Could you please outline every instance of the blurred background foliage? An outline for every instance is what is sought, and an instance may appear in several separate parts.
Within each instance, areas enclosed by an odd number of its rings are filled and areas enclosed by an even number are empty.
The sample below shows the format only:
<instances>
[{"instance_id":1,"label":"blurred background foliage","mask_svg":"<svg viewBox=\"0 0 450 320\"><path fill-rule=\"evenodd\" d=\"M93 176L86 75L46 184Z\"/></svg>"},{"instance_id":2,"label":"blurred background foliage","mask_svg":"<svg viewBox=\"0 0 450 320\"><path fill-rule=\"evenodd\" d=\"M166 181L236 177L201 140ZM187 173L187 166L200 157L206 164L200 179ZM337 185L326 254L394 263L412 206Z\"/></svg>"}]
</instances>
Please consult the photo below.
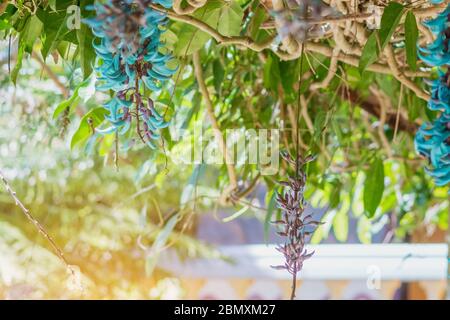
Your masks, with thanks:
<instances>
[{"instance_id":1,"label":"blurred background foliage","mask_svg":"<svg viewBox=\"0 0 450 320\"><path fill-rule=\"evenodd\" d=\"M77 1L37 1L37 11L22 9L18 2L12 1L0 17L0 34L4 40L0 43L0 168L19 197L63 249L69 262L77 268L76 277L71 277L46 242L24 216L6 192L0 192L0 298L44 297L161 298L183 296L178 280L155 267L159 252L173 246L184 257L222 258L211 245L195 239L199 215L225 210L236 220L251 216L258 217L266 233L278 213L274 205L274 194L279 188L276 182L286 177L289 169L283 165L275 176L261 176L259 165L236 165L240 191L251 189L247 195L234 201L224 201L222 196L229 183L226 165L182 164L173 160L187 150L192 138L173 140L181 128L192 134L195 127L210 128L203 97L198 87L191 61L191 53L199 52L207 86L210 90L215 113L221 129L242 128L281 129L281 146L293 152L295 148L295 115L299 73L305 80L300 91L302 102L302 116L299 125L302 152L318 154L318 159L307 168L309 178L306 197L312 207L325 209L322 222L310 241L319 244L332 234L338 242L346 242L349 234L349 219L357 220L356 231L360 243L371 243L373 235L383 228L390 230L385 242L405 242L420 227L448 229L448 187L436 187L425 173L426 161L415 155L412 131L407 125L434 119L436 115L425 108L426 102L400 84L393 76L367 71L361 76L356 66L340 63L337 73L324 89L311 90L311 85L322 82L328 75L331 58L307 51L301 58L283 61L270 50L259 52L217 43L209 35L181 22L172 22L164 36L165 43L179 59L179 71L169 86L159 93L149 93L171 121L171 126L163 131L164 147L154 152L131 137L120 142L117 162L114 134L92 140L84 115L105 101L105 95L95 92L95 75L91 74L94 55L89 42L81 41L81 33L89 39L92 35L88 29L70 31L60 27L67 18L66 8ZM268 9L257 1L239 1L232 6L234 14L228 14L229 23L221 27L221 32L229 36L246 35L261 42L271 36L273 30L260 28L262 22L270 18ZM216 27L228 1L213 1L205 7L209 14L193 13L194 17ZM395 108L402 106L401 117L407 124L396 131L391 122L371 107L383 105ZM364 199L368 194L380 195L380 201ZM332 39L325 38L322 42L331 45Z\"/></svg>"}]
</instances>

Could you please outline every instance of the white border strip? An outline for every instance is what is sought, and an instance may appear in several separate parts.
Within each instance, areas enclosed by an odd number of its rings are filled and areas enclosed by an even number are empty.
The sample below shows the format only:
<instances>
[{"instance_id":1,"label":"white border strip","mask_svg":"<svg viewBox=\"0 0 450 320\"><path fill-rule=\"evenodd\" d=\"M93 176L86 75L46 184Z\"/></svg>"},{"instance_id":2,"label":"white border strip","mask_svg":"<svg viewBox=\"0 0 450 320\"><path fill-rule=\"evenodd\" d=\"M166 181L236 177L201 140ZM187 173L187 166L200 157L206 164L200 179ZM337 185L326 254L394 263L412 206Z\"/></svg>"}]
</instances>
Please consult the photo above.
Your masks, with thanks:
<instances>
[{"instance_id":1,"label":"white border strip","mask_svg":"<svg viewBox=\"0 0 450 320\"><path fill-rule=\"evenodd\" d=\"M304 267L298 278L305 280L366 280L370 274L376 270L382 280L418 281L423 280L444 280L447 276L447 244L374 244L368 245L356 244L308 245L308 250L315 250L314 256L305 262ZM218 248L223 254L233 260L232 264L219 260L191 259L181 262L173 251L162 254L158 265L179 277L196 278L242 278L265 279L290 279L290 275L286 272L273 269L269 266L283 264L283 257L275 249L273 245L244 245L242 246L224 246Z\"/></svg>"}]
</instances>

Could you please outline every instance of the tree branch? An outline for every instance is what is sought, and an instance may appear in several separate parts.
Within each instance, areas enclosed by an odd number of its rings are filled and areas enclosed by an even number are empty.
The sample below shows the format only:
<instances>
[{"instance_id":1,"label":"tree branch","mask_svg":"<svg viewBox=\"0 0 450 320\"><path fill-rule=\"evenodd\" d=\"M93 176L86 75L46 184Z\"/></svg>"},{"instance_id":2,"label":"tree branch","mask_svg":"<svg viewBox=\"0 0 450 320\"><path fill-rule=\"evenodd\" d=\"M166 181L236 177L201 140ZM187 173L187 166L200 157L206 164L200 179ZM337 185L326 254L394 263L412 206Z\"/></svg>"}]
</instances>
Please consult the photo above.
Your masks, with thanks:
<instances>
[{"instance_id":1,"label":"tree branch","mask_svg":"<svg viewBox=\"0 0 450 320\"><path fill-rule=\"evenodd\" d=\"M348 100L354 104L359 106L367 112L375 117L380 118L381 116L381 109L377 100L375 96L370 96L364 99L360 96L358 92L354 90L349 90L342 95L348 98ZM397 122L398 130L404 131L410 134L410 135L414 135L417 129L418 129L418 125L399 115L397 120L397 112L386 112L386 116L385 123L389 125L391 128L395 129Z\"/></svg>"},{"instance_id":2,"label":"tree branch","mask_svg":"<svg viewBox=\"0 0 450 320\"><path fill-rule=\"evenodd\" d=\"M321 54L328 57L333 57L333 48L321 44L310 42L308 42L306 47L309 51ZM388 65L377 63L375 63L369 66L368 66L367 70L370 71L383 74L388 74L393 75L393 71ZM359 57L354 56L345 54L341 51L337 56L338 60L347 64L358 67L359 63ZM403 72L406 76L413 77L428 77L430 73L424 72L415 72L408 70L403 70Z\"/></svg>"},{"instance_id":3,"label":"tree branch","mask_svg":"<svg viewBox=\"0 0 450 320\"><path fill-rule=\"evenodd\" d=\"M36 60L47 74L49 77L55 84L61 92L65 99L69 97L70 93L66 86L61 82L57 76L47 65L39 56L36 52L32 51L32 58Z\"/></svg>"}]
</instances>

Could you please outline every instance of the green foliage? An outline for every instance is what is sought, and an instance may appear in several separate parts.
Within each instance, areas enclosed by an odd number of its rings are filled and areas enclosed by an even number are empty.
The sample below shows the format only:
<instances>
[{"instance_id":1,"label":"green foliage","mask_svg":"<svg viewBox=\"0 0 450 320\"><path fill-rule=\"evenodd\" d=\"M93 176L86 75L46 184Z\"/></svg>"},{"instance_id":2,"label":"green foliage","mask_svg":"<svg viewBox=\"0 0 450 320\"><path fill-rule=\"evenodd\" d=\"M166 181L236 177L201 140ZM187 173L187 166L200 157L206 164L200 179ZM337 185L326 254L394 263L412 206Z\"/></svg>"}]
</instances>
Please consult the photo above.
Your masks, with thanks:
<instances>
[{"instance_id":1,"label":"green foliage","mask_svg":"<svg viewBox=\"0 0 450 320\"><path fill-rule=\"evenodd\" d=\"M366 172L366 177L364 185L364 208L366 216L370 218L374 217L376 211L381 201L383 195L384 189L384 166L382 161L380 158L376 157L370 165L368 170Z\"/></svg>"},{"instance_id":2,"label":"green foliage","mask_svg":"<svg viewBox=\"0 0 450 320\"><path fill-rule=\"evenodd\" d=\"M148 255L146 262L146 274L151 275L155 268L158 260L157 260L160 253L164 248L179 219L179 215L175 214L170 218L158 234L156 238Z\"/></svg>"},{"instance_id":3,"label":"green foliage","mask_svg":"<svg viewBox=\"0 0 450 320\"><path fill-rule=\"evenodd\" d=\"M217 29L222 35L229 36L236 36L240 34L241 28L241 24L244 13L242 8L238 2L234 1L224 1L223 5L221 8L219 15L219 19L220 23L217 24Z\"/></svg>"},{"instance_id":4,"label":"green foliage","mask_svg":"<svg viewBox=\"0 0 450 320\"><path fill-rule=\"evenodd\" d=\"M63 40L65 35L71 31L67 27L67 12L64 10L58 10L52 5L52 11L42 10L37 11L37 17L42 21L44 30L45 38L42 44L42 48L41 50L42 56L46 59L50 53L57 49L59 45ZM54 5L56 6L56 1Z\"/></svg>"},{"instance_id":5,"label":"green foliage","mask_svg":"<svg viewBox=\"0 0 450 320\"><path fill-rule=\"evenodd\" d=\"M380 29L371 33L364 47L359 64L360 73L362 73L367 67L375 62L380 54L389 42L401 19L404 9L403 5L393 1L392 0L384 10L382 15Z\"/></svg>"},{"instance_id":6,"label":"green foliage","mask_svg":"<svg viewBox=\"0 0 450 320\"><path fill-rule=\"evenodd\" d=\"M276 198L277 192L274 190L267 193L266 198L267 207L267 211L264 222L264 236L266 243L268 239L270 225L273 220L274 213L275 213L277 209L276 206Z\"/></svg>"},{"instance_id":7,"label":"green foliage","mask_svg":"<svg viewBox=\"0 0 450 320\"><path fill-rule=\"evenodd\" d=\"M20 40L21 46L24 46L24 50L30 54L33 49L34 43L35 43L38 37L41 33L42 27L43 29L43 24L40 19L36 16L32 15L27 21L24 28L21 33Z\"/></svg>"},{"instance_id":8,"label":"green foliage","mask_svg":"<svg viewBox=\"0 0 450 320\"><path fill-rule=\"evenodd\" d=\"M405 20L405 46L407 61L409 65L412 70L417 70L417 43L419 34L416 19L412 11L408 11Z\"/></svg>"},{"instance_id":9,"label":"green foliage","mask_svg":"<svg viewBox=\"0 0 450 320\"><path fill-rule=\"evenodd\" d=\"M80 29L76 30L76 36L78 41L78 45L77 50L79 51L80 63L83 74L84 79L87 79L91 75L92 71L92 67L94 64L96 55L94 49L92 45L94 38L93 34L90 28L85 24L81 24ZM88 17L88 11L82 8L81 12L84 17ZM85 0L85 6L92 4L95 0Z\"/></svg>"},{"instance_id":10,"label":"green foliage","mask_svg":"<svg viewBox=\"0 0 450 320\"><path fill-rule=\"evenodd\" d=\"M372 32L368 38L366 43L363 49L361 57L359 61L359 72L362 74L368 66L372 64L377 60L379 52L378 43L378 33L376 32Z\"/></svg>"},{"instance_id":11,"label":"green foliage","mask_svg":"<svg viewBox=\"0 0 450 320\"><path fill-rule=\"evenodd\" d=\"M57 119L61 114L63 112L67 109L69 110L69 114L73 112L74 108L76 108L80 100L79 93L80 88L84 87L90 82L85 80L78 85L77 86L71 96L67 99L61 102L55 109L53 113L53 119Z\"/></svg>"},{"instance_id":12,"label":"green foliage","mask_svg":"<svg viewBox=\"0 0 450 320\"><path fill-rule=\"evenodd\" d=\"M404 6L394 1L391 1L384 10L382 15L380 29L378 33L379 34L380 48L384 49L391 39L391 38L399 23L401 18L404 11Z\"/></svg>"},{"instance_id":13,"label":"green foliage","mask_svg":"<svg viewBox=\"0 0 450 320\"><path fill-rule=\"evenodd\" d=\"M332 223L334 234L337 240L341 242L345 242L347 240L349 227L349 217L348 212L350 207L350 203L349 198L345 197L342 203L341 208L337 211L335 215Z\"/></svg>"},{"instance_id":14,"label":"green foliage","mask_svg":"<svg viewBox=\"0 0 450 320\"><path fill-rule=\"evenodd\" d=\"M101 107L91 110L83 116L81 120L78 128L75 132L72 137L71 144L71 148L73 148L78 144L88 139L88 137L94 134L94 129L102 123L104 119L108 112L105 108Z\"/></svg>"},{"instance_id":15,"label":"green foliage","mask_svg":"<svg viewBox=\"0 0 450 320\"><path fill-rule=\"evenodd\" d=\"M17 62L13 69L11 73L11 79L14 84L16 84L17 83L17 79L19 72L22 67L22 61L24 56L25 48L22 44L20 44L17 55Z\"/></svg>"},{"instance_id":16,"label":"green foliage","mask_svg":"<svg viewBox=\"0 0 450 320\"><path fill-rule=\"evenodd\" d=\"M401 241L423 223L433 224L442 229L448 228L448 187L437 188L424 172L425 163L415 154L412 130L399 126L394 137L397 108L400 104L400 119L413 127L437 115L425 108L426 102L405 87L400 97L400 83L393 75L368 72L367 67L380 61L380 52L391 44L403 64L401 69L418 70L416 42L422 38L417 26L421 18L407 5L391 1L384 9L380 29L370 33L359 61L350 65L338 60L335 74L328 80L331 58L307 48L301 57L285 60L275 53L274 45L261 51L218 41L209 34L186 22L170 20L162 39L179 61L178 72L168 86L159 92L143 92L144 97L154 99L156 107L172 124L162 132L161 149L150 151L135 136L94 136L92 130L99 126L106 127L106 110L99 107L110 95L95 91L93 34L83 23L80 30L68 30L66 22L72 17L67 8L78 1L52 1L38 8L35 14L10 4L0 16L0 34L5 41L0 43L0 94L7 107L0 109L0 166L14 172L12 182L40 221L44 220L50 231L67 251L70 260L83 266L83 273L90 279L97 279L104 290L108 281L121 282L109 273L105 280L95 257L111 255L112 262L102 261L101 267L122 270L132 269L138 276L146 269L149 278L158 275L157 259L161 250L172 245L189 256L219 257L209 247L193 239L193 231L182 229L201 214L223 209L223 193L231 183L225 164L182 163L192 151L192 143L207 145L208 141L195 141L194 132L208 132L212 125L192 67L192 53L198 53L218 125L225 134L227 129L280 129L280 148L296 153L296 127L301 138L300 153L315 153L319 157L307 168L308 178L305 195L310 205L323 211L322 222L310 240L317 244L331 236L343 243L356 232L360 242L369 244L382 227L387 228L391 215L398 221L395 232L396 241ZM227 39L236 39L261 43L277 34L270 11L259 1L213 0L189 15L209 26ZM235 155L242 161L234 165L241 192L256 179L256 190L241 199L232 201L224 222L254 216L260 219L266 240L280 211L275 204L276 192L283 192L278 183L294 173L283 163L273 176L261 176L263 165L247 163L248 154ZM4 243L37 241L42 260L54 264L45 242L23 237L34 230L17 212L13 202L0 190L0 233ZM379 95L386 100L388 120L381 122ZM336 44L328 37L311 40L314 44L330 48ZM55 77L71 94L66 99L54 83ZM45 61L53 77L35 60L30 58L31 53ZM89 14L85 7L93 1L80 1L82 16ZM325 88L312 90L311 85L330 80ZM69 123L66 136L59 137L62 123ZM410 78L422 89L423 78ZM82 254L84 246L89 247L85 264ZM13 98L10 88L11 79L17 92ZM10 58L8 51L10 37L12 45ZM299 93L301 104L297 122ZM118 171L114 167L117 154ZM10 75L7 65L11 59Z\"/></svg>"},{"instance_id":17,"label":"green foliage","mask_svg":"<svg viewBox=\"0 0 450 320\"><path fill-rule=\"evenodd\" d=\"M174 29L178 38L174 49L174 53L180 56L189 55L203 47L207 41L211 39L211 36L204 32L192 26L181 23L175 23ZM221 12L224 5L224 1L220 0L207 1L209 2L205 6L195 12L193 16L203 21L213 28L217 28Z\"/></svg>"}]
</instances>

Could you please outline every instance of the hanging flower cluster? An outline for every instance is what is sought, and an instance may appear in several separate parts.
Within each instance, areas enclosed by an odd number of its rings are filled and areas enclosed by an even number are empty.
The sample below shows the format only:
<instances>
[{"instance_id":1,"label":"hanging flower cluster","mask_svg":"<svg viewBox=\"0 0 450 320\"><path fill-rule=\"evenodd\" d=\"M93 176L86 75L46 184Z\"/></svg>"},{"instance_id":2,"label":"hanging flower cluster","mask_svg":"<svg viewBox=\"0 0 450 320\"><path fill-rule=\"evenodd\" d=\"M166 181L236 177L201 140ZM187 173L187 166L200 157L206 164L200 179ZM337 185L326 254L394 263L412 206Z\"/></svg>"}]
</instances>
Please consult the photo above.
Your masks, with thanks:
<instances>
[{"instance_id":1,"label":"hanging flower cluster","mask_svg":"<svg viewBox=\"0 0 450 320\"><path fill-rule=\"evenodd\" d=\"M164 14L149 7L151 3L158 4L169 9L172 5L172 0L107 0L103 2L96 2L92 9L96 11L96 16L85 21L92 28L94 35L101 40L93 44L97 55L96 70L99 76L98 90L111 90L115 92L115 96L103 106L110 112L106 119L111 123L108 128L95 130L102 135L117 132L121 135L125 134L130 128L134 118L136 122L136 130L141 140L154 150L156 147L153 141L160 138L158 131L170 124L156 111L153 100L144 98L142 94L144 88L154 91L159 91L167 80L175 73L176 69L171 69L167 65L172 58L170 54L165 53L160 37L167 20Z\"/></svg>"},{"instance_id":2,"label":"hanging flower cluster","mask_svg":"<svg viewBox=\"0 0 450 320\"><path fill-rule=\"evenodd\" d=\"M424 23L436 37L435 41L426 47L419 47L419 57L426 63L431 66L439 68L438 72L439 76L438 79L428 82L431 90L431 98L428 102L429 109L441 112L438 118L432 123L427 123L421 126L416 134L415 143L417 152L429 159L432 167L426 170L434 179L437 185L444 186L450 183L450 4L446 9L435 18Z\"/></svg>"},{"instance_id":3,"label":"hanging flower cluster","mask_svg":"<svg viewBox=\"0 0 450 320\"><path fill-rule=\"evenodd\" d=\"M277 250L281 252L285 257L285 261L284 265L274 266L275 269L287 270L294 278L292 297L293 298L295 294L295 281L297 273L302 270L304 261L310 258L315 252L308 253L305 247L306 239L312 232L311 228L315 228L320 222L312 220L312 214L304 216L304 212L306 205L304 198L304 192L306 181L306 174L303 166L315 158L311 156L304 158L299 155L296 161L288 152L282 152L281 155L285 161L289 163L297 172L296 176L288 178L288 181L281 181L280 184L285 187L284 194L277 194L276 202L282 213L282 220L273 222L282 228L277 234L286 238L285 243L277 247Z\"/></svg>"}]
</instances>

